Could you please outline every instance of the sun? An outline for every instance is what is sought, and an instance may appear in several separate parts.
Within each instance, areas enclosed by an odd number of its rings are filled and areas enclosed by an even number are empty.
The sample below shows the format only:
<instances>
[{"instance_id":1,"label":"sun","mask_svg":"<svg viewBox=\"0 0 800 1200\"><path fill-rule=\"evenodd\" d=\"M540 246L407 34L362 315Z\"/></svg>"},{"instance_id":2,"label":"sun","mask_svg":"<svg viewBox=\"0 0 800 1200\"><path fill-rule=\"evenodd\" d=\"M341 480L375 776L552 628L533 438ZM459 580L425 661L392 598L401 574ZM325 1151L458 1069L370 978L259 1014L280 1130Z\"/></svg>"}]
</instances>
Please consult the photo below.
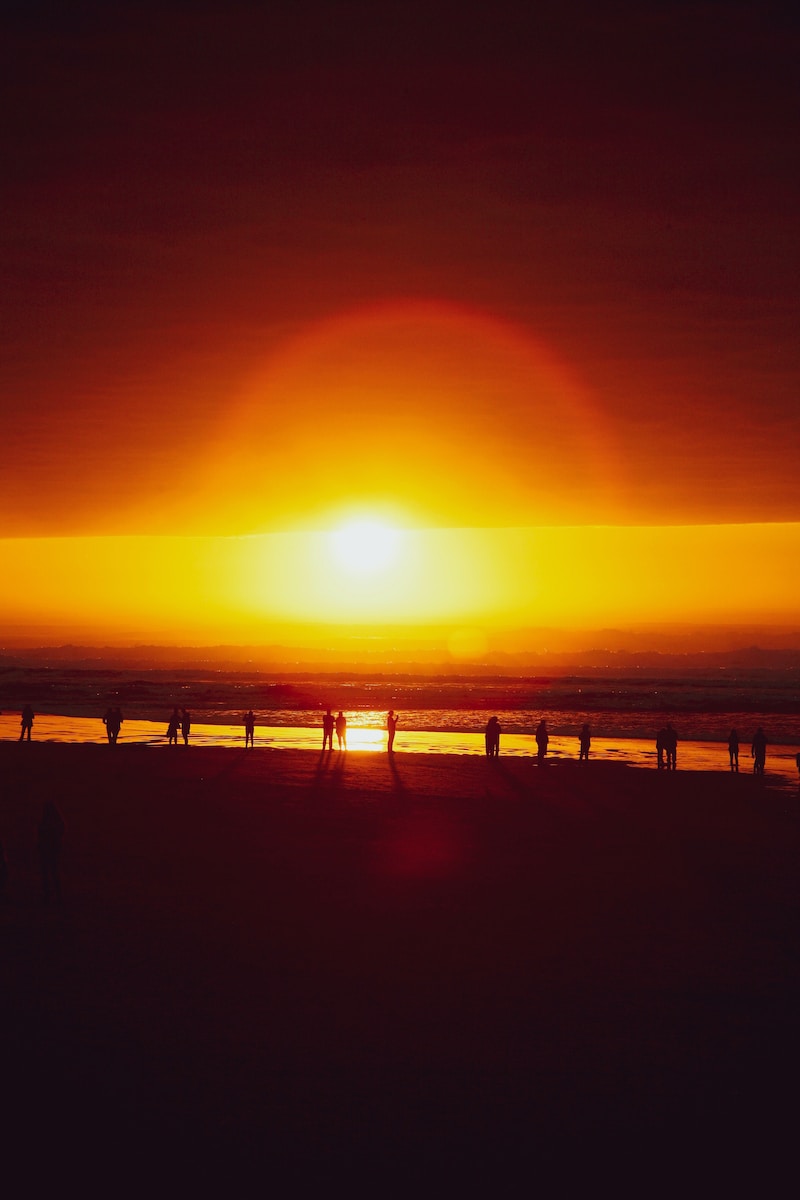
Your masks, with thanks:
<instances>
[{"instance_id":1,"label":"sun","mask_svg":"<svg viewBox=\"0 0 800 1200\"><path fill-rule=\"evenodd\" d=\"M383 522L365 519L350 522L330 534L331 552L338 565L350 572L363 575L374 574L385 570L395 563L399 551L400 532Z\"/></svg>"}]
</instances>

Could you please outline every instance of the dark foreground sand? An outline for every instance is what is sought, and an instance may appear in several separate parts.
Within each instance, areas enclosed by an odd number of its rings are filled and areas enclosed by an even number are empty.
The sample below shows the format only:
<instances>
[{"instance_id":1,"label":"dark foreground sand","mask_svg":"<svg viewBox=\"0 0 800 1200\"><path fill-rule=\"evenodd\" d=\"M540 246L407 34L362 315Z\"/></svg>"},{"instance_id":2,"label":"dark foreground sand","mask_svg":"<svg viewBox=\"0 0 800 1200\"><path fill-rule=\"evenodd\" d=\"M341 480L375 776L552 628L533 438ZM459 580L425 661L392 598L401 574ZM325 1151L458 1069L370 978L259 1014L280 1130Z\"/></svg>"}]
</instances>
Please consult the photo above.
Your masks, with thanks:
<instances>
[{"instance_id":1,"label":"dark foreground sand","mask_svg":"<svg viewBox=\"0 0 800 1200\"><path fill-rule=\"evenodd\" d=\"M702 1195L753 1178L764 1195L771 1175L796 1157L798 1046L798 801L747 776L636 771L616 764L559 762L539 771L532 762L446 756L318 755L292 751L33 745L0 744L0 829L11 871L10 900L0 911L3 1124L2 1177L22 1166L32 1187L52 1181L114 1196L130 1181L159 1196L202 1183L225 1194L315 1195L349 1181L359 1194L572 1194L576 1185L648 1196L663 1190ZM45 797L56 799L66 822L62 905L45 906L40 898L34 828Z\"/></svg>"}]
</instances>

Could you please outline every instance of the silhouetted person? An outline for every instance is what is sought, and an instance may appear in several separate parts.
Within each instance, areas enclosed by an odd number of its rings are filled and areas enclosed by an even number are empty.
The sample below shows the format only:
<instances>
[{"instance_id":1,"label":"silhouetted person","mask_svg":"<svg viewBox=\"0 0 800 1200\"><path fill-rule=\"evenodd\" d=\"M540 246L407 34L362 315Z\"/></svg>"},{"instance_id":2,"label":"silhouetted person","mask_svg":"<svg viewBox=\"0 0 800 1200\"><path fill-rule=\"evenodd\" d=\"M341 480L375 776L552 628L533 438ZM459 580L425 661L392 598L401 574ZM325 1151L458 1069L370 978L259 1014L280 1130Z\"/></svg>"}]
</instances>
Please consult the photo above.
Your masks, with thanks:
<instances>
[{"instance_id":1,"label":"silhouetted person","mask_svg":"<svg viewBox=\"0 0 800 1200\"><path fill-rule=\"evenodd\" d=\"M759 726L753 738L751 749L751 755L754 761L754 774L764 775L766 755L767 740L762 727Z\"/></svg>"},{"instance_id":2,"label":"silhouetted person","mask_svg":"<svg viewBox=\"0 0 800 1200\"><path fill-rule=\"evenodd\" d=\"M31 740L32 730L34 719L34 713L30 705L26 704L23 708L21 714L21 732L19 740L21 742L27 738L28 742Z\"/></svg>"},{"instance_id":3,"label":"silhouetted person","mask_svg":"<svg viewBox=\"0 0 800 1200\"><path fill-rule=\"evenodd\" d=\"M333 715L329 707L323 716L322 722L323 732L323 751L327 748L332 751L333 746L332 742L335 722Z\"/></svg>"},{"instance_id":4,"label":"silhouetted person","mask_svg":"<svg viewBox=\"0 0 800 1200\"><path fill-rule=\"evenodd\" d=\"M591 743L591 733L589 724L585 723L582 727L579 736L579 761L588 761Z\"/></svg>"},{"instance_id":5,"label":"silhouetted person","mask_svg":"<svg viewBox=\"0 0 800 1200\"><path fill-rule=\"evenodd\" d=\"M103 720L106 727L107 736L109 744L116 744L123 721L123 717L119 707L109 707L104 715Z\"/></svg>"},{"instance_id":6,"label":"silhouetted person","mask_svg":"<svg viewBox=\"0 0 800 1200\"><path fill-rule=\"evenodd\" d=\"M394 710L390 710L387 716L387 749L389 753L393 753L393 744L397 727L398 717L394 712Z\"/></svg>"},{"instance_id":7,"label":"silhouetted person","mask_svg":"<svg viewBox=\"0 0 800 1200\"><path fill-rule=\"evenodd\" d=\"M536 730L535 737L537 745L537 760L540 765L543 764L546 756L549 742L549 737L545 720L542 718Z\"/></svg>"},{"instance_id":8,"label":"silhouetted person","mask_svg":"<svg viewBox=\"0 0 800 1200\"><path fill-rule=\"evenodd\" d=\"M57 901L61 901L61 892L59 870L59 861L65 826L62 817L53 801L49 800L44 802L42 818L38 830L38 847L42 876L43 895L45 902L49 902L52 893Z\"/></svg>"},{"instance_id":9,"label":"silhouetted person","mask_svg":"<svg viewBox=\"0 0 800 1200\"><path fill-rule=\"evenodd\" d=\"M728 746L731 772L738 773L739 767L739 736L736 729L731 729L728 740Z\"/></svg>"},{"instance_id":10,"label":"silhouetted person","mask_svg":"<svg viewBox=\"0 0 800 1200\"><path fill-rule=\"evenodd\" d=\"M245 746L247 749L248 743L252 749L254 745L254 739L255 719L253 711L251 710L244 715L243 720L245 731Z\"/></svg>"},{"instance_id":11,"label":"silhouetted person","mask_svg":"<svg viewBox=\"0 0 800 1200\"><path fill-rule=\"evenodd\" d=\"M668 734L666 729L662 729L658 731L656 738L657 763L659 771L665 767L665 756L667 749Z\"/></svg>"},{"instance_id":12,"label":"silhouetted person","mask_svg":"<svg viewBox=\"0 0 800 1200\"><path fill-rule=\"evenodd\" d=\"M500 740L501 728L498 718L492 715L487 722L485 729L485 752L487 757L498 757Z\"/></svg>"},{"instance_id":13,"label":"silhouetted person","mask_svg":"<svg viewBox=\"0 0 800 1200\"><path fill-rule=\"evenodd\" d=\"M677 752L678 738L677 733L671 724L668 724L666 728L666 744L665 746L667 758L667 770L676 770L677 760Z\"/></svg>"},{"instance_id":14,"label":"silhouetted person","mask_svg":"<svg viewBox=\"0 0 800 1200\"><path fill-rule=\"evenodd\" d=\"M191 727L191 716L187 709L183 708L181 711L180 727L183 738L184 744L188 746Z\"/></svg>"},{"instance_id":15,"label":"silhouetted person","mask_svg":"<svg viewBox=\"0 0 800 1200\"><path fill-rule=\"evenodd\" d=\"M8 903L8 884L9 872L3 844L0 841L0 903Z\"/></svg>"},{"instance_id":16,"label":"silhouetted person","mask_svg":"<svg viewBox=\"0 0 800 1200\"><path fill-rule=\"evenodd\" d=\"M177 746L178 742L178 734L181 722L179 711L176 705L170 718L167 730L168 742Z\"/></svg>"},{"instance_id":17,"label":"silhouetted person","mask_svg":"<svg viewBox=\"0 0 800 1200\"><path fill-rule=\"evenodd\" d=\"M335 727L339 749L346 748L346 737L347 721L341 709L337 715L335 722Z\"/></svg>"},{"instance_id":18,"label":"silhouetted person","mask_svg":"<svg viewBox=\"0 0 800 1200\"><path fill-rule=\"evenodd\" d=\"M102 720L106 728L107 739L110 745L114 742L113 734L113 709L109 707L103 717Z\"/></svg>"}]
</instances>

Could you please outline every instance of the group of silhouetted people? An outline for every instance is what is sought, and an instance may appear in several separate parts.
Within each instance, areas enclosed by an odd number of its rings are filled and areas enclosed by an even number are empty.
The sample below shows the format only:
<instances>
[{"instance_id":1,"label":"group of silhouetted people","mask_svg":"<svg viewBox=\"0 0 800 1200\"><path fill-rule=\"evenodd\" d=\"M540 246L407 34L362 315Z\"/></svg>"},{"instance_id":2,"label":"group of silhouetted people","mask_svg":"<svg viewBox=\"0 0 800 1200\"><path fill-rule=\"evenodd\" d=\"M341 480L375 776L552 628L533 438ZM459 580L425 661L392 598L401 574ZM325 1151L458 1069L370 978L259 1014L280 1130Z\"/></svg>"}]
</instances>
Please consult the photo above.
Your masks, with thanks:
<instances>
[{"instance_id":1,"label":"group of silhouetted people","mask_svg":"<svg viewBox=\"0 0 800 1200\"><path fill-rule=\"evenodd\" d=\"M677 770L678 734L669 722L656 736L657 765L659 770ZM335 718L329 707L322 717L323 740L322 749L332 751L335 732L339 750L347 750L347 719L340 709ZM187 709L175 705L165 733L170 745L177 745L179 733L188 747L191 728L191 716ZM768 741L763 729L759 726L752 739L751 752L754 774L764 775ZM497 716L491 716L484 729L486 757L493 758L499 757L502 727ZM124 717L118 706L108 708L102 718L109 744L116 746ZM538 764L543 766L548 752L549 735L545 718L541 719L535 730ZM21 729L19 741L31 741L35 714L29 703L21 710ZM731 772L738 773L740 744L738 731L734 728L730 732L727 743ZM579 761L588 763L591 745L591 730L588 723L584 723L579 734ZM391 709L386 717L387 751L392 754L399 716ZM245 747L253 747L256 718L250 709L242 718L245 732ZM800 773L800 752L795 761Z\"/></svg>"},{"instance_id":2,"label":"group of silhouetted people","mask_svg":"<svg viewBox=\"0 0 800 1200\"><path fill-rule=\"evenodd\" d=\"M178 745L178 735L181 734L183 739L184 745L188 746L191 729L191 717L186 708L179 709L176 705L168 722L166 734L170 745Z\"/></svg>"},{"instance_id":3,"label":"group of silhouetted people","mask_svg":"<svg viewBox=\"0 0 800 1200\"><path fill-rule=\"evenodd\" d=\"M656 738L657 763L658 769L677 770L677 757L678 735L671 723L659 731Z\"/></svg>"},{"instance_id":4,"label":"group of silhouetted people","mask_svg":"<svg viewBox=\"0 0 800 1200\"><path fill-rule=\"evenodd\" d=\"M322 717L323 741L322 748L324 753L326 748L332 752L333 746L333 736L335 730L339 750L347 749L346 737L347 733L347 719L341 709L334 718L331 708L328 708Z\"/></svg>"}]
</instances>

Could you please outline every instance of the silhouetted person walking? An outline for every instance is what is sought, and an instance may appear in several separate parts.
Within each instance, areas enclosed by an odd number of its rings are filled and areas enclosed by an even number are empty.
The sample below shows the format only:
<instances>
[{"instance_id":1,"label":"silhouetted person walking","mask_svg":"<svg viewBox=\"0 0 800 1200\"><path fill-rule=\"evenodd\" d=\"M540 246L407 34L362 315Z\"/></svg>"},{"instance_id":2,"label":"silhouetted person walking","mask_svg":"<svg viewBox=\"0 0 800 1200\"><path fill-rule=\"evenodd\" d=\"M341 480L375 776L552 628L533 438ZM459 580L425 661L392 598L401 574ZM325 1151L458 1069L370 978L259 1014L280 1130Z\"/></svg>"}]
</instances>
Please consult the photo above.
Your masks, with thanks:
<instances>
[{"instance_id":1,"label":"silhouetted person walking","mask_svg":"<svg viewBox=\"0 0 800 1200\"><path fill-rule=\"evenodd\" d=\"M106 727L107 736L109 744L116 745L123 720L123 716L119 707L109 708L103 718L103 721Z\"/></svg>"},{"instance_id":2,"label":"silhouetted person walking","mask_svg":"<svg viewBox=\"0 0 800 1200\"><path fill-rule=\"evenodd\" d=\"M589 724L585 723L582 727L579 736L579 761L588 761L591 743L591 733Z\"/></svg>"},{"instance_id":3,"label":"silhouetted person walking","mask_svg":"<svg viewBox=\"0 0 800 1200\"><path fill-rule=\"evenodd\" d=\"M398 717L394 712L394 710L390 710L387 716L387 752L393 753L393 744L397 727Z\"/></svg>"},{"instance_id":4,"label":"silhouetted person walking","mask_svg":"<svg viewBox=\"0 0 800 1200\"><path fill-rule=\"evenodd\" d=\"M728 743L730 766L731 772L738 773L739 767L739 736L736 729L732 729L729 734Z\"/></svg>"},{"instance_id":5,"label":"silhouetted person walking","mask_svg":"<svg viewBox=\"0 0 800 1200\"><path fill-rule=\"evenodd\" d=\"M107 739L109 744L112 744L114 740L113 735L113 723L114 719L113 710L110 706L104 715L102 719L106 729Z\"/></svg>"},{"instance_id":6,"label":"silhouetted person walking","mask_svg":"<svg viewBox=\"0 0 800 1200\"><path fill-rule=\"evenodd\" d=\"M759 726L753 738L751 749L751 755L754 761L754 774L758 774L763 775L765 770L767 740L762 727Z\"/></svg>"},{"instance_id":7,"label":"silhouetted person walking","mask_svg":"<svg viewBox=\"0 0 800 1200\"><path fill-rule=\"evenodd\" d=\"M191 727L191 715L184 707L181 711L180 727L183 738L184 744L188 746Z\"/></svg>"},{"instance_id":8,"label":"silhouetted person walking","mask_svg":"<svg viewBox=\"0 0 800 1200\"><path fill-rule=\"evenodd\" d=\"M178 742L178 734L180 727L180 713L176 705L170 718L167 730L168 742L177 746Z\"/></svg>"},{"instance_id":9,"label":"silhouetted person walking","mask_svg":"<svg viewBox=\"0 0 800 1200\"><path fill-rule=\"evenodd\" d=\"M53 801L49 800L44 802L42 818L38 831L38 847L42 877L43 895L45 902L49 902L52 893L57 901L61 901L61 891L59 869L59 862L65 826L62 817Z\"/></svg>"},{"instance_id":10,"label":"silhouetted person walking","mask_svg":"<svg viewBox=\"0 0 800 1200\"><path fill-rule=\"evenodd\" d=\"M247 749L248 743L252 749L254 745L254 739L255 719L254 714L251 709L244 715L243 720L245 731L245 746Z\"/></svg>"},{"instance_id":11,"label":"silhouetted person walking","mask_svg":"<svg viewBox=\"0 0 800 1200\"><path fill-rule=\"evenodd\" d=\"M26 704L23 708L21 714L21 732L19 740L21 742L27 738L28 742L31 740L32 730L34 719L34 713L30 705Z\"/></svg>"},{"instance_id":12,"label":"silhouetted person walking","mask_svg":"<svg viewBox=\"0 0 800 1200\"><path fill-rule=\"evenodd\" d=\"M668 724L666 728L666 744L665 746L667 758L667 770L676 770L678 737L676 732L672 725Z\"/></svg>"},{"instance_id":13,"label":"silhouetted person walking","mask_svg":"<svg viewBox=\"0 0 800 1200\"><path fill-rule=\"evenodd\" d=\"M323 732L323 752L327 748L332 751L333 746L332 742L335 722L330 708L328 708L323 716L322 722Z\"/></svg>"},{"instance_id":14,"label":"silhouetted person walking","mask_svg":"<svg viewBox=\"0 0 800 1200\"><path fill-rule=\"evenodd\" d=\"M499 756L499 751L501 728L498 718L492 715L487 722L485 729L485 750L486 756L491 758Z\"/></svg>"},{"instance_id":15,"label":"silhouetted person walking","mask_svg":"<svg viewBox=\"0 0 800 1200\"><path fill-rule=\"evenodd\" d=\"M338 741L340 751L343 747L346 751L346 737L347 721L342 711L340 709L335 721L335 728Z\"/></svg>"},{"instance_id":16,"label":"silhouetted person walking","mask_svg":"<svg viewBox=\"0 0 800 1200\"><path fill-rule=\"evenodd\" d=\"M543 765L545 760L549 743L549 737L545 720L542 718L536 730L535 737L537 745L537 761L539 765Z\"/></svg>"}]
</instances>

